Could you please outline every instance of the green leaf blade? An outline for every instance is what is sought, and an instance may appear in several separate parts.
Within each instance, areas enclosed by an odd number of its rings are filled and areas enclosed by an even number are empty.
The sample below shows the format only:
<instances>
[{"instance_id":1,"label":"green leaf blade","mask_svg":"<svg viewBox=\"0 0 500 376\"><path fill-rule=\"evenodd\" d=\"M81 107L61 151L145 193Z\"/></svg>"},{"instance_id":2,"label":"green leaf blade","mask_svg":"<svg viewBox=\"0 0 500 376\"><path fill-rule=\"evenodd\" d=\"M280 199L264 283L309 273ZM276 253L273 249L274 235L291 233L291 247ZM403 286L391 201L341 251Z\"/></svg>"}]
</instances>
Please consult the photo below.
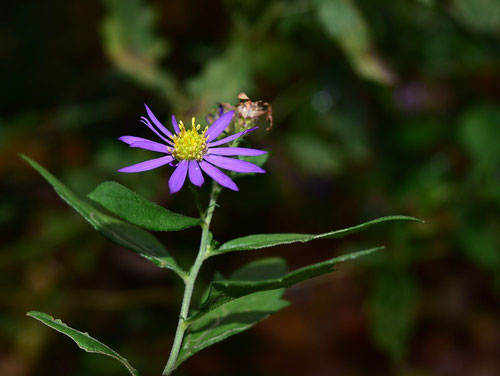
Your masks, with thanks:
<instances>
[{"instance_id":1,"label":"green leaf blade","mask_svg":"<svg viewBox=\"0 0 500 376\"><path fill-rule=\"evenodd\" d=\"M312 3L314 8L316 8L316 14L319 26L323 28L326 34L343 50L351 64L358 74L363 78L383 84L393 84L395 80L394 73L386 67L384 63L380 60L374 52L376 50L374 45L372 32L362 13L354 0L314 0Z\"/></svg>"},{"instance_id":2,"label":"green leaf blade","mask_svg":"<svg viewBox=\"0 0 500 376\"><path fill-rule=\"evenodd\" d=\"M294 233L272 234L261 234L251 235L231 240L223 244L217 249L213 251L213 255L221 254L234 251L241 251L261 249L286 244L301 243L324 238L338 238L362 231L376 225L388 222L401 221L413 221L422 222L418 218L400 215L394 215L380 218L347 228L320 234L304 234Z\"/></svg>"},{"instance_id":3,"label":"green leaf blade","mask_svg":"<svg viewBox=\"0 0 500 376\"><path fill-rule=\"evenodd\" d=\"M130 224L102 213L91 205L77 197L69 188L43 167L25 155L20 156L26 161L49 182L60 197L73 208L98 231L113 242L135 252L160 267L167 268L175 272L183 279L187 273L179 267L173 258L158 240L150 233Z\"/></svg>"},{"instance_id":4,"label":"green leaf blade","mask_svg":"<svg viewBox=\"0 0 500 376\"><path fill-rule=\"evenodd\" d=\"M275 290L260 292L237 299L212 311L189 327L176 363L176 367L193 355L207 347L249 329L272 314L288 306L289 302L282 299L284 288ZM246 265L232 274L230 280L258 280L262 278L277 278L286 274L287 269L286 262L279 258L266 258Z\"/></svg>"},{"instance_id":5,"label":"green leaf blade","mask_svg":"<svg viewBox=\"0 0 500 376\"><path fill-rule=\"evenodd\" d=\"M186 320L188 324L192 324L207 314L215 309L239 298L258 292L290 287L293 285L308 279L328 273L333 271L333 265L345 261L350 260L373 253L385 247L378 247L349 254L337 257L301 268L287 274L282 277L256 281L215 281L210 284L209 292L207 297L200 306L199 310Z\"/></svg>"},{"instance_id":6,"label":"green leaf blade","mask_svg":"<svg viewBox=\"0 0 500 376\"><path fill-rule=\"evenodd\" d=\"M69 337L83 350L90 353L95 353L105 355L115 359L122 363L133 376L139 376L139 372L131 366L126 359L110 348L106 345L92 337L87 333L79 331L68 326L61 321L50 316L42 312L34 311L30 311L26 315L39 321L57 331Z\"/></svg>"},{"instance_id":7,"label":"green leaf blade","mask_svg":"<svg viewBox=\"0 0 500 376\"><path fill-rule=\"evenodd\" d=\"M88 197L119 217L134 225L154 231L179 231L200 224L200 219L186 216L170 211L146 199L129 189L116 182L109 181L101 184L90 193Z\"/></svg>"},{"instance_id":8,"label":"green leaf blade","mask_svg":"<svg viewBox=\"0 0 500 376\"><path fill-rule=\"evenodd\" d=\"M233 301L223 306L219 307L202 318L192 325L193 331L186 336L176 364L177 366L198 352L210 346L249 329L261 321L267 318L274 313L291 305L288 301L281 299L285 289L275 290L255 293ZM259 307L258 311L254 307Z\"/></svg>"},{"instance_id":9,"label":"green leaf blade","mask_svg":"<svg viewBox=\"0 0 500 376\"><path fill-rule=\"evenodd\" d=\"M419 290L418 283L408 270L399 268L391 269L378 270L372 284L369 302L371 327L371 335L376 345L390 356L395 362L400 361L404 357L407 350L411 335L415 328L417 305L419 298Z\"/></svg>"}]
</instances>

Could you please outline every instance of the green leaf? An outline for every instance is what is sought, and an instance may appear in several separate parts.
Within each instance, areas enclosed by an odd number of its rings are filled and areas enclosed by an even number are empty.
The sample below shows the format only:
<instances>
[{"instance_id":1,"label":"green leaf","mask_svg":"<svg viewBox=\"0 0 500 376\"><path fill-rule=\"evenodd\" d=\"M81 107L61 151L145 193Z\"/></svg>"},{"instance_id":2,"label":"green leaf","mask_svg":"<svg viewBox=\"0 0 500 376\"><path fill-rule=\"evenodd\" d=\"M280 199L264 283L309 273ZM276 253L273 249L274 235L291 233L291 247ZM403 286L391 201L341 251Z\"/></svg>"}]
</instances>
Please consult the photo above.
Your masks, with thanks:
<instances>
[{"instance_id":1,"label":"green leaf","mask_svg":"<svg viewBox=\"0 0 500 376\"><path fill-rule=\"evenodd\" d=\"M177 273L183 279L186 272L179 267L173 258L158 240L151 234L137 227L107 215L99 211L91 205L77 197L71 190L43 167L25 155L20 156L25 160L47 180L53 187L57 194L80 214L98 231L114 242L141 255L158 266L170 269Z\"/></svg>"},{"instance_id":2,"label":"green leaf","mask_svg":"<svg viewBox=\"0 0 500 376\"><path fill-rule=\"evenodd\" d=\"M394 74L375 56L371 32L362 14L353 0L316 0L312 3L316 6L316 12L320 26L322 26L326 34L330 36L339 46L344 52L359 75L365 78L384 84L391 84L394 80Z\"/></svg>"},{"instance_id":3,"label":"green leaf","mask_svg":"<svg viewBox=\"0 0 500 376\"><path fill-rule=\"evenodd\" d=\"M253 62L254 52L242 40L236 39L227 48L223 53L205 62L202 71L196 76L189 79L188 84L189 90L194 97L203 98L205 102L209 103L224 102L232 103L243 87L247 92L251 92L255 85L253 79ZM238 66L238 70L233 68Z\"/></svg>"},{"instance_id":4,"label":"green leaf","mask_svg":"<svg viewBox=\"0 0 500 376\"><path fill-rule=\"evenodd\" d=\"M473 32L486 33L499 36L500 32L500 3L496 0L451 0L449 6L450 12L458 21Z\"/></svg>"},{"instance_id":5,"label":"green leaf","mask_svg":"<svg viewBox=\"0 0 500 376\"><path fill-rule=\"evenodd\" d=\"M258 281L263 279L278 278L283 276L287 273L288 269L286 262L284 259L277 257L271 257L254 261L247 264L233 272L228 280L243 281Z\"/></svg>"},{"instance_id":6,"label":"green leaf","mask_svg":"<svg viewBox=\"0 0 500 376\"><path fill-rule=\"evenodd\" d=\"M201 304L199 310L186 320L187 324L191 324L195 322L217 308L237 299L257 292L277 289L286 288L303 281L333 271L333 265L347 260L351 260L372 253L385 247L378 247L333 258L329 260L304 267L289 273L282 277L256 281L215 281L210 284L208 296Z\"/></svg>"},{"instance_id":7,"label":"green leaf","mask_svg":"<svg viewBox=\"0 0 500 376\"><path fill-rule=\"evenodd\" d=\"M419 299L418 292L418 286L415 280L408 271L382 270L376 274L378 274L373 284L370 299L371 327L373 340L379 348L387 353L392 357L394 361L401 361L404 356L415 324L417 303Z\"/></svg>"},{"instance_id":8,"label":"green leaf","mask_svg":"<svg viewBox=\"0 0 500 376\"><path fill-rule=\"evenodd\" d=\"M105 0L104 2L107 9L107 16L103 22L103 36L106 52L111 53L118 51L124 53L128 52L147 61L159 62L167 53L169 49L168 44L164 39L157 35L154 29L156 21L158 17L158 13L144 1L140 0Z\"/></svg>"},{"instance_id":9,"label":"green leaf","mask_svg":"<svg viewBox=\"0 0 500 376\"><path fill-rule=\"evenodd\" d=\"M458 133L459 141L467 153L474 163L474 169L477 169L486 174L490 174L495 181L498 181L494 176L500 163L500 150L497 146L500 142L500 136L497 125L500 118L500 110L498 106L490 105L477 105L468 109L458 120Z\"/></svg>"},{"instance_id":10,"label":"green leaf","mask_svg":"<svg viewBox=\"0 0 500 376\"><path fill-rule=\"evenodd\" d=\"M301 242L302 243L324 238L339 238L354 233L359 232L375 225L387 222L400 221L422 221L413 217L398 215L383 217L358 225L343 229L333 231L321 234L300 234L294 233L272 234L259 234L247 236L231 240L223 244L217 249L212 251L212 255L220 254L235 251L240 251L260 249L285 244L289 244Z\"/></svg>"},{"instance_id":11,"label":"green leaf","mask_svg":"<svg viewBox=\"0 0 500 376\"><path fill-rule=\"evenodd\" d=\"M311 173L319 174L332 173L338 173L341 169L343 163L341 155L337 150L337 148L332 146L332 143L323 136L319 135L310 135L295 133L291 133L286 139L286 145L288 146L290 154L295 158L298 166Z\"/></svg>"},{"instance_id":12,"label":"green leaf","mask_svg":"<svg viewBox=\"0 0 500 376\"><path fill-rule=\"evenodd\" d=\"M287 301L282 299L284 288L270 291L264 291L245 296L215 309L191 325L184 340L176 365L177 366L196 353L207 347L246 330L272 314L289 305ZM231 275L230 280L235 281L257 281L263 279L278 278L286 274L287 269L286 262L280 258L268 258L249 263Z\"/></svg>"},{"instance_id":13,"label":"green leaf","mask_svg":"<svg viewBox=\"0 0 500 376\"><path fill-rule=\"evenodd\" d=\"M480 267L495 273L497 273L500 268L500 253L498 250L498 232L500 229L499 225L493 222L489 223L480 223L465 221L461 225L461 230L457 237L459 242L459 246L463 254L471 261Z\"/></svg>"},{"instance_id":14,"label":"green leaf","mask_svg":"<svg viewBox=\"0 0 500 376\"><path fill-rule=\"evenodd\" d=\"M116 182L112 182L108 181L101 184L88 195L89 198L98 203L111 212L130 223L154 231L176 231L185 229L199 224L201 220L197 218L188 217L168 210L146 199L129 189Z\"/></svg>"},{"instance_id":15,"label":"green leaf","mask_svg":"<svg viewBox=\"0 0 500 376\"><path fill-rule=\"evenodd\" d=\"M159 13L144 0L104 0L107 11L101 26L101 33L104 51L117 68L131 79L143 86L154 90L165 99L176 107L180 106L186 98L178 83L171 74L163 70L160 62L168 53L170 49L170 44L155 31L155 26Z\"/></svg>"},{"instance_id":16,"label":"green leaf","mask_svg":"<svg viewBox=\"0 0 500 376\"><path fill-rule=\"evenodd\" d=\"M105 355L113 358L121 362L133 376L139 376L139 373L130 365L126 359L104 344L88 335L88 333L81 332L69 327L60 320L52 317L42 312L32 311L27 313L27 315L41 322L55 330L68 336L75 341L78 346L85 351L91 353L95 353Z\"/></svg>"}]
</instances>

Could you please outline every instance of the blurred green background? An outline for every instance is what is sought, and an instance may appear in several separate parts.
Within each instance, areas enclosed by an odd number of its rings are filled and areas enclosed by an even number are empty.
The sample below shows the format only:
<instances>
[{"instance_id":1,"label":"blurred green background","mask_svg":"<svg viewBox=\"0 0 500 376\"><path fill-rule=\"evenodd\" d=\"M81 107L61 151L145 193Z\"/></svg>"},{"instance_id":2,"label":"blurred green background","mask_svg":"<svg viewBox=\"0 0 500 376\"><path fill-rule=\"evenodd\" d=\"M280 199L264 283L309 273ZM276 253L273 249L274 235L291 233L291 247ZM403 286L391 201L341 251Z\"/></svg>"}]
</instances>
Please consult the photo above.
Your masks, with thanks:
<instances>
[{"instance_id":1,"label":"blurred green background","mask_svg":"<svg viewBox=\"0 0 500 376\"><path fill-rule=\"evenodd\" d=\"M239 91L273 104L275 127L267 133L264 125L249 138L254 145L271 151L266 175L240 179L240 193L223 192L212 227L219 241L256 232L318 232L344 227L384 215L404 214L426 219L426 225L390 225L339 241L325 241L216 258L207 264L201 276L202 284L208 282L217 268L226 273L260 256L283 255L294 268L364 246L388 245L382 254L354 263L343 264L337 272L290 289L285 296L294 304L251 330L199 353L179 368L178 375L465 375L492 376L500 374L500 105L500 3L496 0L398 0L302 0L172 1L120 0L92 1L31 1L3 3L0 18L0 70L2 74L0 129L0 224L2 252L0 258L0 374L5 376L52 375L123 375L123 370L111 359L82 352L67 338L24 316L29 309L41 310L91 334L124 355L144 375L159 375L166 360L175 328L182 287L173 274L156 268L141 258L108 242L59 199L48 184L15 154L21 152L37 160L83 196L104 180L116 180L172 210L193 215L196 211L189 189L170 197L167 187L168 168L130 175L116 173L118 168L152 157L152 153L128 148L115 139L122 135L152 136L138 121L146 101L161 120L175 112L180 118L203 117L221 101L236 104ZM158 234L182 266L192 262L200 231Z\"/></svg>"}]
</instances>

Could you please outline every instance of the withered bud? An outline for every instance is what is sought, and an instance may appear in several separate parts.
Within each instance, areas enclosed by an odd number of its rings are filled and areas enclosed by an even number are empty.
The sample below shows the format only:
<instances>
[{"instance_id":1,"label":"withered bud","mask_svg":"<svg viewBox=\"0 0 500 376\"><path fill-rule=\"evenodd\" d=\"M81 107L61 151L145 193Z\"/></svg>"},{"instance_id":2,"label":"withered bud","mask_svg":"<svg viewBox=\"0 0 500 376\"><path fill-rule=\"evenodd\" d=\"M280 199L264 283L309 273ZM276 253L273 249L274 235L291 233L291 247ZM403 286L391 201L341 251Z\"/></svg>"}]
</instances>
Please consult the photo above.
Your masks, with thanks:
<instances>
[{"instance_id":1,"label":"withered bud","mask_svg":"<svg viewBox=\"0 0 500 376\"><path fill-rule=\"evenodd\" d=\"M238 95L240 102L236 105L235 110L237 115L245 120L249 120L252 122L257 121L258 118L265 115L265 118L269 125L265 130L270 130L273 124L272 111L272 107L270 103L264 102L260 100L256 101L251 101L249 97L243 92Z\"/></svg>"},{"instance_id":2,"label":"withered bud","mask_svg":"<svg viewBox=\"0 0 500 376\"><path fill-rule=\"evenodd\" d=\"M238 95L239 102L235 107L228 103L220 103L217 110L209 114L206 119L209 123L213 122L224 113L231 110L234 110L237 118L241 119L245 127L255 123L259 118L265 115L265 120L270 124L265 130L270 130L273 124L272 111L272 107L269 103L259 100L254 102L243 92Z\"/></svg>"},{"instance_id":3,"label":"withered bud","mask_svg":"<svg viewBox=\"0 0 500 376\"><path fill-rule=\"evenodd\" d=\"M237 96L239 98L237 99L244 100L250 100L250 98L243 92L241 93Z\"/></svg>"}]
</instances>

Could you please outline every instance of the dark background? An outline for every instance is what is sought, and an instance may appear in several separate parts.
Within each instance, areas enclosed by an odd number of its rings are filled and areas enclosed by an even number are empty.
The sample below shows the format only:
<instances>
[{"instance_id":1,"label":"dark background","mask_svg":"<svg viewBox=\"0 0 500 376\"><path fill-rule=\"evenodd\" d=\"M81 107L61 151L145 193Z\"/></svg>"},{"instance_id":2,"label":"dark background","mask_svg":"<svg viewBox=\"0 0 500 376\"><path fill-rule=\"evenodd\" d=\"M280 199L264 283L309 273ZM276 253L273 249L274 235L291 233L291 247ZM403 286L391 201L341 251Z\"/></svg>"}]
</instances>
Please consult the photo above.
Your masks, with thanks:
<instances>
[{"instance_id":1,"label":"dark background","mask_svg":"<svg viewBox=\"0 0 500 376\"><path fill-rule=\"evenodd\" d=\"M122 135L152 136L138 121L146 101L162 120L175 111L179 118L204 117L219 101L236 103L239 91L273 104L275 127L266 133L265 124L249 138L254 145L271 151L266 175L239 179L240 193L224 191L212 227L219 242L255 232L320 232L348 226L384 215L405 214L425 219L426 224L389 224L355 236L215 258L205 265L200 280L204 285L217 269L227 273L255 258L280 254L295 268L355 249L385 244L388 248L380 255L341 265L338 271L291 288L285 295L294 304L251 330L199 353L179 368L178 375L461 375L492 376L500 374L500 256L499 249L500 107L500 3L495 0L399 0L332 0L146 1L142 0L74 1L12 1L2 5L0 32L1 111L0 120L0 229L1 233L0 374L8 376L47 375L123 375L125 371L110 358L81 352L70 340L24 315L31 309L42 310L99 339L126 357L144 375L159 375L169 353L182 292L180 283L174 275L105 240L55 194L50 186L16 154L22 152L38 161L83 196L104 180L115 180L172 210L192 215L196 213L189 189L170 197L167 187L168 168L130 175L116 173L118 168L152 157L151 152L129 149L115 139ZM157 234L183 266L192 263L200 232L196 229L178 233Z\"/></svg>"}]
</instances>

